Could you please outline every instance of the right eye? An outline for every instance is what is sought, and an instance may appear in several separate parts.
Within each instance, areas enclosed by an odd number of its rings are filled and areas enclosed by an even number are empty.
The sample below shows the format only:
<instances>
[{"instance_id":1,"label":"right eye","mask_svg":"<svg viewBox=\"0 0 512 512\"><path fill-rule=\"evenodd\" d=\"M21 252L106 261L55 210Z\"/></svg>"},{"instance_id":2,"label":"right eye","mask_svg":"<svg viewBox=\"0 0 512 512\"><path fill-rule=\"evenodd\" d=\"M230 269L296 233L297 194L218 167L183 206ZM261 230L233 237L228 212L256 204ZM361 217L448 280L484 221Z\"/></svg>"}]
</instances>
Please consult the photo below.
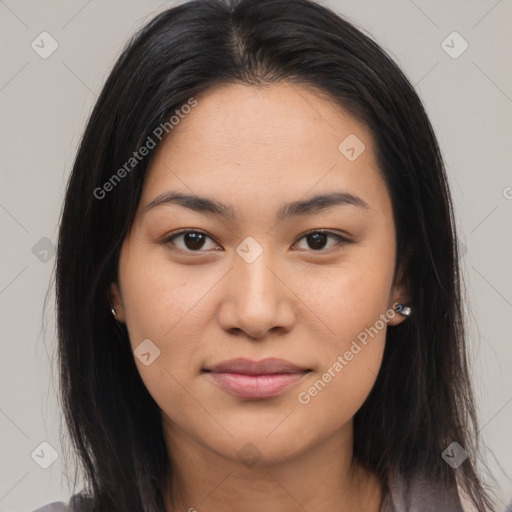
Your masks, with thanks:
<instances>
[{"instance_id":1,"label":"right eye","mask_svg":"<svg viewBox=\"0 0 512 512\"><path fill-rule=\"evenodd\" d=\"M207 252L199 250L204 246L206 238L215 241L204 232L195 230L182 230L167 237L163 242L163 244L173 246L184 252ZM181 239L181 247L174 241ZM217 243L214 247L218 247Z\"/></svg>"}]
</instances>

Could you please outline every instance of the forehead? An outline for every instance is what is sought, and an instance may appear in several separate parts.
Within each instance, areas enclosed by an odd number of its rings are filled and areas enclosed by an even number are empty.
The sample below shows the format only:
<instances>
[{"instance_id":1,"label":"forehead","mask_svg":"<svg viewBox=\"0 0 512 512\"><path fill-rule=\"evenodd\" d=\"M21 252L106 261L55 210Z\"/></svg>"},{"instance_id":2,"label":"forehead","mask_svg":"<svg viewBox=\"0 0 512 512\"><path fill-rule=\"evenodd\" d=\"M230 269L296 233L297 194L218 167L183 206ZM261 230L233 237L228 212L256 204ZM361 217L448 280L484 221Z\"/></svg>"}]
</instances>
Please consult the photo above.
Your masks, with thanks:
<instances>
[{"instance_id":1,"label":"forehead","mask_svg":"<svg viewBox=\"0 0 512 512\"><path fill-rule=\"evenodd\" d=\"M342 188L355 195L364 196L366 202L382 210L389 199L385 185L377 169L371 132L363 125L330 100L318 94L315 90L298 84L279 83L263 87L230 84L210 89L196 97L197 105L182 117L158 148L148 171L141 204L144 208L158 195L169 189L179 189L190 194L214 197L225 203L240 205L257 204L268 207L277 199L296 200L307 195L332 189Z\"/></svg>"},{"instance_id":2,"label":"forehead","mask_svg":"<svg viewBox=\"0 0 512 512\"><path fill-rule=\"evenodd\" d=\"M183 116L178 125L173 128L167 140L162 146L195 143L200 148L210 149L210 156L219 156L224 153L228 153L232 156L243 155L245 159L271 151L283 153L288 150L286 154L287 158L294 158L289 150L294 149L297 155L301 155L305 151L311 152L315 145L320 149L327 150L326 159L332 152L337 153L339 143L350 134L356 134L368 145L372 144L370 131L335 103L313 89L300 85L286 82L259 87L236 84L228 84L209 89L197 98L197 106L188 114ZM244 153L247 148L253 150L248 154Z\"/></svg>"}]
</instances>

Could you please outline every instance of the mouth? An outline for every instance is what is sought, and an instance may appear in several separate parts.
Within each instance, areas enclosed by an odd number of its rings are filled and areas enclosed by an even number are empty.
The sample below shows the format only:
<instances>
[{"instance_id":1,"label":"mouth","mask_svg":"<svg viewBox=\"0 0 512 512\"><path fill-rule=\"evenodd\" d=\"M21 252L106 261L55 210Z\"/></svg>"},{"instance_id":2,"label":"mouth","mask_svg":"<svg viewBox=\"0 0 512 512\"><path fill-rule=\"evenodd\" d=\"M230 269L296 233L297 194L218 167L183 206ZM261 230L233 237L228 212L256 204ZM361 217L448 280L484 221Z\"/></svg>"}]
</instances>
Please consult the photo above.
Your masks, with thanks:
<instances>
[{"instance_id":1,"label":"mouth","mask_svg":"<svg viewBox=\"0 0 512 512\"><path fill-rule=\"evenodd\" d=\"M268 358L261 361L253 361L246 359L235 359L223 362L212 367L203 369L203 373L217 385L229 393L241 398L254 399L263 399L275 397L299 382L306 375L312 371L311 369L304 369L288 361L274 358Z\"/></svg>"}]
</instances>

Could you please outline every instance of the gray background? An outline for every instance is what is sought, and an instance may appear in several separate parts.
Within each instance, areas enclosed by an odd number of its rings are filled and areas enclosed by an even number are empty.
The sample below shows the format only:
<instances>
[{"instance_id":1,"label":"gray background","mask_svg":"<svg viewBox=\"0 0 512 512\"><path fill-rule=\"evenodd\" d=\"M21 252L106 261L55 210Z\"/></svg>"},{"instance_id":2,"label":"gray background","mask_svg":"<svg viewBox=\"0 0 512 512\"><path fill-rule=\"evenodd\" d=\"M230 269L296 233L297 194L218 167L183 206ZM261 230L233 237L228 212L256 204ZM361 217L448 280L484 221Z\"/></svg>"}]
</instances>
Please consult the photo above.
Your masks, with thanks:
<instances>
[{"instance_id":1,"label":"gray background","mask_svg":"<svg viewBox=\"0 0 512 512\"><path fill-rule=\"evenodd\" d=\"M61 443L59 432L60 413L55 399L56 387L54 306L52 290L45 314L42 307L56 260L52 254L65 185L87 116L106 77L127 38L156 13L176 3L151 1L0 1L0 13L2 70L0 79L1 159L0 217L2 240L0 275L0 307L2 335L0 365L0 511L26 511L55 500L67 501L72 492L64 472L63 457L67 442ZM511 138L512 79L510 53L512 46L512 0L458 1L350 1L332 0L322 2L338 11L379 42L402 67L427 107L445 158L455 204L466 284L470 349L481 424L480 433L488 446L487 462L500 487L498 511L512 498L512 371L512 268L511 215L512 211ZM51 40L38 37L45 30L58 42L58 49L45 60L30 46L33 41L47 52ZM39 444L47 441L59 454L55 463L45 470L35 461L48 462L49 450ZM454 31L458 31L470 46L456 59L445 51L458 52L463 41L446 37Z\"/></svg>"}]
</instances>

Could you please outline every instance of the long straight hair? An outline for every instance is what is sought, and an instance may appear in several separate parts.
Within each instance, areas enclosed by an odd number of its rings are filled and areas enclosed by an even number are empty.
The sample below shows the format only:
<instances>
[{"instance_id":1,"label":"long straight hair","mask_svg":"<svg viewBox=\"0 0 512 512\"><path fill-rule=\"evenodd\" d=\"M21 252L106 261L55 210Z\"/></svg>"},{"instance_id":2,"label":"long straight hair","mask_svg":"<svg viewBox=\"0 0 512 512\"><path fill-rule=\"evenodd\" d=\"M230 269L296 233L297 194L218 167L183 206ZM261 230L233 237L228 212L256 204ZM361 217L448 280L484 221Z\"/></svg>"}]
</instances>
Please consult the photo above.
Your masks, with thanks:
<instances>
[{"instance_id":1,"label":"long straight hair","mask_svg":"<svg viewBox=\"0 0 512 512\"><path fill-rule=\"evenodd\" d=\"M139 377L125 326L118 327L110 312L107 287L116 280L120 248L132 225L153 150L110 187L102 187L124 166L174 111L213 86L234 83L260 87L283 81L309 86L366 125L374 136L378 166L390 193L397 236L396 277L399 265L409 286L414 314L408 321L388 329L382 366L372 391L354 417L354 457L386 482L392 470L400 471L407 486L413 476L426 475L441 486L455 491L459 485L479 512L493 509L477 468L479 444L477 422L466 351L454 215L442 157L422 102L403 73L376 43L335 12L310 0L201 0L184 3L158 14L128 42L107 80L88 121L68 183L59 232L56 269L60 398L77 461L85 476L86 489L75 497L72 505L87 504L96 512L164 511L164 489L172 472L162 430L161 412ZM466 449L470 456L454 471L440 455L453 440Z\"/></svg>"}]
</instances>

